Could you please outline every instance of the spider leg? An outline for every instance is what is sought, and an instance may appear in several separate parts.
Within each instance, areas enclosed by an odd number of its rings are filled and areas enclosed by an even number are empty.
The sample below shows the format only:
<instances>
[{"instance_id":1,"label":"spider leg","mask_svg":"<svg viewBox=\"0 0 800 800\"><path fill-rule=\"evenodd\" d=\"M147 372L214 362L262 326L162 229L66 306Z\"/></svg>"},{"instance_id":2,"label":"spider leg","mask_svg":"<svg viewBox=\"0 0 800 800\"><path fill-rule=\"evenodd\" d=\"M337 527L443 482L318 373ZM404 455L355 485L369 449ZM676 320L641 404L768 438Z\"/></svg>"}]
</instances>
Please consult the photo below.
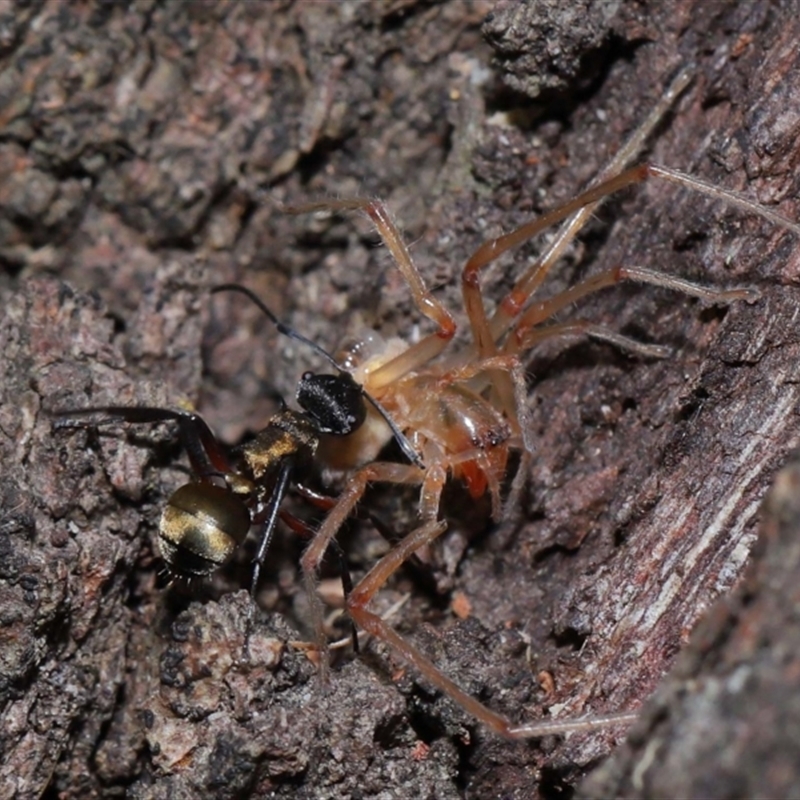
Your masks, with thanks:
<instances>
[{"instance_id":1,"label":"spider leg","mask_svg":"<svg viewBox=\"0 0 800 800\"><path fill-rule=\"evenodd\" d=\"M521 226L515 230L484 243L467 262L462 275L462 283L465 303L475 337L479 355L487 358L496 351L495 338L490 331L478 279L478 272L502 254L526 241L544 230L568 217L576 211L591 205L624 188L657 177L724 201L746 212L755 214L799 236L800 225L737 193L721 189L691 176L655 164L645 163L629 169L585 191L569 202ZM525 275L501 302L501 306L510 319L515 319L525 306L530 296L530 290ZM639 269L639 280L652 283L657 281L644 278L646 272L651 276L659 274ZM659 278L660 285L669 285L670 278L664 276ZM671 287L683 289L676 280Z\"/></svg>"},{"instance_id":2,"label":"spider leg","mask_svg":"<svg viewBox=\"0 0 800 800\"><path fill-rule=\"evenodd\" d=\"M647 138L692 79L693 69L690 65L677 76L643 124L636 129L615 157L601 172L591 187L566 203L508 233L483 243L468 260L462 273L462 292L478 357L490 357L498 352L498 343L511 328L559 258L604 199L626 187L638 184L655 177L722 201L747 213L754 214L800 237L800 225L738 193L720 188L693 176L654 163L644 163L634 167L627 166L639 156ZM479 280L480 271L500 256L559 222L564 222L552 243L519 279L509 293L502 299L490 322L484 305ZM499 373L496 377L496 393L505 411L509 408L508 378ZM686 292L686 283L664 276L659 280L647 280L641 275L636 279L668 286ZM527 334L516 330L512 335L521 338ZM514 352L521 348L513 345L506 350ZM529 321L521 324L522 329L532 326Z\"/></svg>"},{"instance_id":3,"label":"spider leg","mask_svg":"<svg viewBox=\"0 0 800 800\"><path fill-rule=\"evenodd\" d=\"M383 482L401 484L424 484L427 472L416 466L383 462L374 462L357 471L352 475L301 558L301 566L305 588L309 603L311 620L315 638L321 654L325 652L326 644L324 633L324 616L322 604L316 592L318 570L330 544L363 495L369 482ZM327 681L327 659L323 656L320 660L320 674L323 681Z\"/></svg>"},{"instance_id":4,"label":"spider leg","mask_svg":"<svg viewBox=\"0 0 800 800\"><path fill-rule=\"evenodd\" d=\"M635 720L636 714L632 712L561 720L549 720L515 725L503 716L493 711L463 690L445 675L418 649L399 634L383 618L368 609L369 603L390 577L414 552L436 539L447 528L444 522L431 521L424 524L409 534L377 563L355 587L348 597L347 610L358 626L390 646L400 658L423 675L427 681L448 696L465 710L497 734L510 738L528 738L577 731L591 730L615 724L629 723Z\"/></svg>"},{"instance_id":5,"label":"spider leg","mask_svg":"<svg viewBox=\"0 0 800 800\"><path fill-rule=\"evenodd\" d=\"M594 275L572 287L544 301L531 305L519 319L504 346L504 352L515 353L528 348L538 342L536 327L573 303L604 288L628 281L659 286L670 289L714 303L725 304L741 300L753 302L759 298L759 292L752 288L739 288L727 290L715 289L687 280L644 268L619 266ZM628 338L623 338L617 342L621 344Z\"/></svg>"},{"instance_id":6,"label":"spider leg","mask_svg":"<svg viewBox=\"0 0 800 800\"><path fill-rule=\"evenodd\" d=\"M636 128L612 159L596 177L593 183L597 184L622 171L639 157L647 140L694 78L695 66L690 63L679 72L640 126ZM518 296L531 297L542 283L552 267L563 254L575 237L593 215L602 201L601 199L578 210L563 224L546 250L529 268L517 282L513 290ZM502 302L497 308L490 322L491 337L495 342L510 329L519 310L515 310L512 302L509 309Z\"/></svg>"},{"instance_id":7,"label":"spider leg","mask_svg":"<svg viewBox=\"0 0 800 800\"><path fill-rule=\"evenodd\" d=\"M518 299L523 297L522 304L536 291L552 268L604 199L616 189L611 189L594 195L591 189L574 200L508 234L486 242L474 253L465 266L462 278L462 290L475 344L479 354L485 356L493 355L495 344L511 326L522 307ZM538 260L523 274L507 297L499 305L490 323L487 318L477 277L479 271L507 251L564 219L567 220L558 232L554 240ZM605 185L639 156L647 139L694 78L694 65L689 64L680 71L641 125L636 128L614 157L596 177L593 183L597 187Z\"/></svg>"},{"instance_id":8,"label":"spider leg","mask_svg":"<svg viewBox=\"0 0 800 800\"><path fill-rule=\"evenodd\" d=\"M346 601L354 586L345 554L338 542L334 539L330 543L338 562L340 577L342 585L343 597ZM282 521L296 534L307 540L312 540L316 532L309 524L285 510L280 510L279 514ZM305 497L313 502L321 501L325 508L331 508L335 503L335 499L302 486L300 493ZM359 653L359 642L355 624L351 622L351 639L354 652Z\"/></svg>"},{"instance_id":9,"label":"spider leg","mask_svg":"<svg viewBox=\"0 0 800 800\"><path fill-rule=\"evenodd\" d=\"M537 327L527 330L522 341L517 343L515 338L506 342L505 348L522 351L529 350L544 341L557 338L572 338L589 337L612 344L620 349L650 358L663 358L670 355L671 350L668 346L644 343L619 333L607 327L595 324L583 319L572 319L567 322Z\"/></svg>"},{"instance_id":10,"label":"spider leg","mask_svg":"<svg viewBox=\"0 0 800 800\"><path fill-rule=\"evenodd\" d=\"M438 330L428 335L388 362L372 372L370 376L370 391L376 392L408 373L424 365L441 353L452 339L456 331L455 320L438 299L433 296L427 288L404 240L384 203L378 200L355 198L305 204L283 208L287 213L298 214L322 210L337 211L360 211L369 218L389 251L409 287L415 304L421 313L436 324Z\"/></svg>"}]
</instances>

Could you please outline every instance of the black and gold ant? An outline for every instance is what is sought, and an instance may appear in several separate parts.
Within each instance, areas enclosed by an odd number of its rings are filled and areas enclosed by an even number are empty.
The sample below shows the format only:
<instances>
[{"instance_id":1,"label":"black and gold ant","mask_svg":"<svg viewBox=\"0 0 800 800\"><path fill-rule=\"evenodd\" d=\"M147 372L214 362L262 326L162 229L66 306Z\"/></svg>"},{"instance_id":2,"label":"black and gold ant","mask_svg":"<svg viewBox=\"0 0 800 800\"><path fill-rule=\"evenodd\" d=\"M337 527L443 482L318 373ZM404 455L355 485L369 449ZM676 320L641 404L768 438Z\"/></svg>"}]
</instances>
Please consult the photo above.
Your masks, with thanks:
<instances>
[{"instance_id":1,"label":"black and gold ant","mask_svg":"<svg viewBox=\"0 0 800 800\"><path fill-rule=\"evenodd\" d=\"M280 321L258 297L241 285L225 284L212 288L212 293L235 291L249 297L283 334L306 345L336 368L337 374L304 373L295 392L300 411L283 406L254 438L231 452L219 442L202 416L190 411L148 406L105 406L60 410L55 416L54 429L94 427L121 423L142 424L177 422L180 441L189 458L194 479L176 490L169 499L159 523L158 545L167 568L173 577L188 579L206 577L223 565L255 526L260 531L252 574L251 594L255 597L260 575L279 515L281 503L293 479L312 465L322 436L341 437L350 435L365 423L368 403L387 422L404 454L414 463L421 466L419 455L380 404L325 350Z\"/></svg>"}]
</instances>

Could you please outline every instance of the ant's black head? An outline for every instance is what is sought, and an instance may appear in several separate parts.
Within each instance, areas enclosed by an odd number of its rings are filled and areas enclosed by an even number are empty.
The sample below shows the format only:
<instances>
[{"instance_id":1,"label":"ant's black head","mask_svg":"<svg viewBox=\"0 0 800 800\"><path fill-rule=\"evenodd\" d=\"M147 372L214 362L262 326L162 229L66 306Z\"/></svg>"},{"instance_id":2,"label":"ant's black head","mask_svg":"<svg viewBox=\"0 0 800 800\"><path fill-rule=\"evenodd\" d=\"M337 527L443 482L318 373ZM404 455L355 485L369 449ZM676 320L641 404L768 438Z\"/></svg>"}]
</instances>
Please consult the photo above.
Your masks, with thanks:
<instances>
[{"instance_id":1,"label":"ant's black head","mask_svg":"<svg viewBox=\"0 0 800 800\"><path fill-rule=\"evenodd\" d=\"M358 429L366 420L366 408L363 390L350 374L345 372L335 375L306 372L302 377L298 385L296 397L298 403L315 425L320 433L341 436L347 435Z\"/></svg>"}]
</instances>

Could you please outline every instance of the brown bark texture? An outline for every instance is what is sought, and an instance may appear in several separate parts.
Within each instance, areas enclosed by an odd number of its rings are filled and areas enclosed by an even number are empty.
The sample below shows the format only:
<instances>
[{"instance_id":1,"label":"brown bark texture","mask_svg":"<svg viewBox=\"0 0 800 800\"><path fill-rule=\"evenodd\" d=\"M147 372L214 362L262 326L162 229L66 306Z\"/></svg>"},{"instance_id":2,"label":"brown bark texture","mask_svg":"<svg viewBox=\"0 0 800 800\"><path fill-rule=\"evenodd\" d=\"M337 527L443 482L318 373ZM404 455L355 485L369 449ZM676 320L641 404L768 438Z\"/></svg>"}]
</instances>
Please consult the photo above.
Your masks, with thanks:
<instances>
[{"instance_id":1,"label":"brown bark texture","mask_svg":"<svg viewBox=\"0 0 800 800\"><path fill-rule=\"evenodd\" d=\"M380 643L366 641L362 657L339 656L325 691L308 656L289 643L309 637L297 559L304 544L282 528L270 553L255 608L248 594L249 546L212 580L186 590L166 587L154 545L161 508L188 474L170 425L53 432L52 411L102 404L194 405L231 446L262 426L315 361L312 353L278 334L242 296L208 296L224 280L245 283L302 333L330 349L365 327L411 339L430 330L368 223L347 217L288 216L279 204L370 195L386 201L404 230L422 275L466 330L459 269L479 244L572 197L603 167L683 65L695 63L696 78L651 139L648 158L745 194L800 220L800 19L794 2L471 2L68 3L0 1L0 458L0 797L478 798L799 796L800 708L797 697L798 467L784 472L765 512L761 501L798 440L800 247L788 232L684 189L652 183L609 200L543 289L543 297L616 264L642 266L718 286L757 286L761 300L717 309L662 289L620 286L586 299L573 313L640 339L672 346L674 356L654 361L587 341L551 343L526 356L530 418L537 447L517 518L493 527L485 508L454 485L443 505L450 527L427 559L396 576L376 600L380 611L409 595L391 621L468 691L516 721L644 708L626 743L624 729L511 743L494 736L426 684ZM341 541L356 578L387 545L375 527L403 534L415 525L416 497L390 486L375 486ZM498 301L542 245L537 240L490 266L480 277L489 304ZM320 515L291 494L292 511L316 525ZM761 519L759 555L742 581ZM334 564L322 584L336 594Z\"/></svg>"}]
</instances>

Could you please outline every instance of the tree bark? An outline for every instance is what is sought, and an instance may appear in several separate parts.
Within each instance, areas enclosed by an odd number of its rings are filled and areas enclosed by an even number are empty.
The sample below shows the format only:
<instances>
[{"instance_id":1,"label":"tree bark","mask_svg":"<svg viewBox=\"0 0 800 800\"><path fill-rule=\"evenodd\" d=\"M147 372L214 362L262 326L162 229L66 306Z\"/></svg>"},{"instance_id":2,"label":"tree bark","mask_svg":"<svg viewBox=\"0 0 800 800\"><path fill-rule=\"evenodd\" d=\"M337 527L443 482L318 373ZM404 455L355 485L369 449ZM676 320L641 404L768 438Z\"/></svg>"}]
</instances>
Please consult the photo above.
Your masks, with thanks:
<instances>
[{"instance_id":1,"label":"tree bark","mask_svg":"<svg viewBox=\"0 0 800 800\"><path fill-rule=\"evenodd\" d=\"M425 279L466 330L459 271L477 245L574 196L598 172L655 103L678 68L694 62L697 76L651 140L651 159L748 195L798 220L800 24L792 2L605 4L446 2L67 5L41 1L1 6L0 258L2 262L0 441L2 668L0 672L0 794L4 797L551 797L568 795L624 738L624 729L526 742L501 742L372 642L361 659L342 658L323 692L313 664L287 642L308 637L296 563L301 544L282 534L270 554L257 610L248 596L248 548L213 581L188 593L164 587L152 544L162 506L187 474L170 428L53 432L51 412L90 404L193 404L231 446L260 428L315 361L302 347L280 336L242 297L208 296L211 285L241 281L306 336L330 349L365 326L410 339L426 328L389 258L363 220L282 215L279 205L333 197L378 196L398 218ZM590 297L573 313L629 335L674 347L668 360L634 358L595 342L549 344L527 360L536 451L518 519L497 529L454 488L444 506L451 525L427 567L406 572L380 595L379 606L411 594L392 624L424 647L451 677L502 713L519 720L639 708L656 692L629 740L579 789L586 796L728 796L736 791L791 796L798 781L794 687L796 466L784 472L765 518L760 556L742 582L767 487L798 441L798 242L787 232L691 192L653 182L608 201L545 287L543 296L617 264L646 267L720 286L756 286L762 299L716 310L664 290L622 286ZM398 534L414 527L417 501L391 487L376 487L364 505ZM541 246L533 242L480 276L487 298L497 303ZM357 519L342 541L356 574L369 567L381 542L370 522Z\"/></svg>"}]
</instances>

